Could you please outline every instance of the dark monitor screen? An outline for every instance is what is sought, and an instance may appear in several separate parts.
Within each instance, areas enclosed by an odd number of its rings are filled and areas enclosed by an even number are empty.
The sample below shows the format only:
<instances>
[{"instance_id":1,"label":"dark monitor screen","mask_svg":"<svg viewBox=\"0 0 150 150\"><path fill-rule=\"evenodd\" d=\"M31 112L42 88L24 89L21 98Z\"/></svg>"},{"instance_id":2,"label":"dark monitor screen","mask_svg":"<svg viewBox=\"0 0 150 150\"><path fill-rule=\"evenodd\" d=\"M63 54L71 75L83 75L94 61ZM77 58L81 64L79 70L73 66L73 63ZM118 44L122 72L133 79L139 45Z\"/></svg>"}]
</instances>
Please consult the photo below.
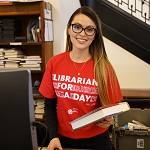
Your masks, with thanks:
<instances>
[{"instance_id":1,"label":"dark monitor screen","mask_svg":"<svg viewBox=\"0 0 150 150\"><path fill-rule=\"evenodd\" d=\"M14 70L9 70L3 69L5 70L0 70L0 123L0 149L11 150L9 149L16 150L37 150L38 148L37 139L36 128L32 126L33 121L35 121L34 111L33 94L32 90L31 73L29 70L24 70L20 69Z\"/></svg>"}]
</instances>

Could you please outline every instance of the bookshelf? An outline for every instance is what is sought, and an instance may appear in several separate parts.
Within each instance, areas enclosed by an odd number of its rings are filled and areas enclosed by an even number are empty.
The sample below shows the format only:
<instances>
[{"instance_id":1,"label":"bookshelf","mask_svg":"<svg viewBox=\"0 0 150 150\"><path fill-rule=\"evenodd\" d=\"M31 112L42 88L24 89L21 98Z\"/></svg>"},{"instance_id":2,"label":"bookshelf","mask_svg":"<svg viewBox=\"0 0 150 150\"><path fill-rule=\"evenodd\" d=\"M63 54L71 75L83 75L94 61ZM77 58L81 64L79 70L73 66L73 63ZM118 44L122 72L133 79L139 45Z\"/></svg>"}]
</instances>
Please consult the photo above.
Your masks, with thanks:
<instances>
[{"instance_id":1,"label":"bookshelf","mask_svg":"<svg viewBox=\"0 0 150 150\"><path fill-rule=\"evenodd\" d=\"M0 41L0 48L5 48L7 49L14 48L22 50L25 55L28 56L40 56L41 60L41 69L39 70L32 70L32 80L33 84L36 80L41 81L43 74L44 73L46 64L49 59L53 54L53 41L45 41L45 20L50 20L52 21L51 15L52 7L50 3L42 1L38 2L16 2L0 3L0 19L5 18L13 18L17 19L20 23L21 28L19 37L27 37L27 27L31 19L38 19L39 17L41 18L40 20L41 24L40 29L41 38L42 40L40 42L30 41L27 40L22 42L23 41ZM45 15L45 10L48 10L49 13ZM38 98L38 95L35 95L36 98Z\"/></svg>"}]
</instances>

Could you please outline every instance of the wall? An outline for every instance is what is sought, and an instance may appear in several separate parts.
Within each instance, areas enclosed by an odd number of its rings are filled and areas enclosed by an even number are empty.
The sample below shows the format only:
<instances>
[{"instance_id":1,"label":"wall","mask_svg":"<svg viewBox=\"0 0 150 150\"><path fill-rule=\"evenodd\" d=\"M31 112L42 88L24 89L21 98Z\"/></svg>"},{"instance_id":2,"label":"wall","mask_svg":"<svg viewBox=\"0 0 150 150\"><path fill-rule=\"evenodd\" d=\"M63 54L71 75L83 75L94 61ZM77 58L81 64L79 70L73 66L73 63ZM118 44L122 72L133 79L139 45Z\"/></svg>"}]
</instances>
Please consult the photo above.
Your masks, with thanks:
<instances>
[{"instance_id":1,"label":"wall","mask_svg":"<svg viewBox=\"0 0 150 150\"><path fill-rule=\"evenodd\" d=\"M65 44L64 40L65 42L65 35L64 37L65 33L66 25L68 21L68 20L73 12L78 8L80 7L80 3L79 0L46 0L49 1L52 5L52 9L53 9L52 13L52 17L54 21L53 24L54 22L54 55L58 54L59 53L64 51Z\"/></svg>"},{"instance_id":2,"label":"wall","mask_svg":"<svg viewBox=\"0 0 150 150\"><path fill-rule=\"evenodd\" d=\"M113 65L118 77L121 87L121 88L125 88L144 89L150 89L150 65L146 63L130 53L119 46L108 40L109 39L104 38L105 46L108 56L108 57L112 64Z\"/></svg>"},{"instance_id":3,"label":"wall","mask_svg":"<svg viewBox=\"0 0 150 150\"><path fill-rule=\"evenodd\" d=\"M150 89L150 65L144 62L128 52L112 42L105 38L104 37L104 41L108 56L111 62L114 67L118 77L121 87L122 88L134 88L134 89L138 88L146 89ZM49 0L53 7L53 12L52 14L54 22L54 55L55 55L64 51L65 44L65 37L64 35L67 22L70 16L75 9L81 6L80 5L79 0Z\"/></svg>"}]
</instances>

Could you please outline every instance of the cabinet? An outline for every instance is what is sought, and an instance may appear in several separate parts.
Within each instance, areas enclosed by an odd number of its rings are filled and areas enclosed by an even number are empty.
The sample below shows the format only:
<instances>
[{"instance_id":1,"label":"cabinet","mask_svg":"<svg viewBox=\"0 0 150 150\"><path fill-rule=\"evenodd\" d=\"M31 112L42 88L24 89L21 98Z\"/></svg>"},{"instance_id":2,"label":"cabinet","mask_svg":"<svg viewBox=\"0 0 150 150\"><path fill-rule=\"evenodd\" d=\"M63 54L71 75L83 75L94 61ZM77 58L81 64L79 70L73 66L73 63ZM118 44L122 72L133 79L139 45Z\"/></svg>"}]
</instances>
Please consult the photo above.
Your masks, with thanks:
<instances>
[{"instance_id":1,"label":"cabinet","mask_svg":"<svg viewBox=\"0 0 150 150\"><path fill-rule=\"evenodd\" d=\"M139 108L143 109L146 108L150 108L150 89L146 88L148 89L140 88L135 89L133 88L123 88L125 89L121 89L124 100L122 100L128 102L131 108Z\"/></svg>"},{"instance_id":2,"label":"cabinet","mask_svg":"<svg viewBox=\"0 0 150 150\"><path fill-rule=\"evenodd\" d=\"M40 30L41 38L42 39L40 42L28 41L23 42L7 41L1 41L0 44L0 48L14 48L21 49L25 55L30 56L37 55L41 57L41 69L32 71L32 80L33 84L36 80L41 81L43 74L45 70L45 66L50 57L53 55L53 42L51 41L45 41L44 38L45 24L45 20L50 19L51 21L51 16L49 16L47 19L45 13L47 6L50 11L50 12L48 15L51 15L51 9L52 9L51 4L41 1L39 2L16 2L0 3L0 19L5 18L13 18L17 19L20 23L21 29L20 36L23 37L27 37L27 27L31 19L38 19L40 16L41 26Z\"/></svg>"}]
</instances>

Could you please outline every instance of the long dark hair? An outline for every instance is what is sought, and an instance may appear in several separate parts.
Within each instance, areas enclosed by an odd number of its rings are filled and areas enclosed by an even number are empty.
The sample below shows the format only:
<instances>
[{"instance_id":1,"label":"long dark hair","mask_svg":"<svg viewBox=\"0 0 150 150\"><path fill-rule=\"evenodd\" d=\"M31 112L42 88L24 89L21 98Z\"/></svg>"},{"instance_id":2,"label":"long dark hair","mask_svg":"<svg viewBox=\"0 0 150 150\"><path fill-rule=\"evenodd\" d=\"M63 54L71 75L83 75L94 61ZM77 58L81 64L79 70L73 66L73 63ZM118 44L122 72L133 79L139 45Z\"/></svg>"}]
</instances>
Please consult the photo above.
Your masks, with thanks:
<instances>
[{"instance_id":1,"label":"long dark hair","mask_svg":"<svg viewBox=\"0 0 150 150\"><path fill-rule=\"evenodd\" d=\"M67 27L67 34L66 47L66 51L71 51L72 49L72 43L70 39L70 35L68 34L68 30L70 27L73 20L75 16L79 14L83 14L90 18L94 23L96 26L96 32L95 37L89 48L89 51L94 60L94 65L95 63L94 69L95 75L95 79L98 84L98 89L99 93L100 101L102 105L106 105L110 103L110 98L108 90L108 77L109 79L109 86L110 84L109 91L111 86L111 92L115 95L114 97L118 96L117 95L117 93L113 93L114 90L115 92L116 85L114 84L117 79L115 72L111 64L108 59L105 49L102 32L101 23L99 16L95 13L95 11L90 8L86 6L84 6L79 8L71 15L71 16L68 22Z\"/></svg>"}]
</instances>

